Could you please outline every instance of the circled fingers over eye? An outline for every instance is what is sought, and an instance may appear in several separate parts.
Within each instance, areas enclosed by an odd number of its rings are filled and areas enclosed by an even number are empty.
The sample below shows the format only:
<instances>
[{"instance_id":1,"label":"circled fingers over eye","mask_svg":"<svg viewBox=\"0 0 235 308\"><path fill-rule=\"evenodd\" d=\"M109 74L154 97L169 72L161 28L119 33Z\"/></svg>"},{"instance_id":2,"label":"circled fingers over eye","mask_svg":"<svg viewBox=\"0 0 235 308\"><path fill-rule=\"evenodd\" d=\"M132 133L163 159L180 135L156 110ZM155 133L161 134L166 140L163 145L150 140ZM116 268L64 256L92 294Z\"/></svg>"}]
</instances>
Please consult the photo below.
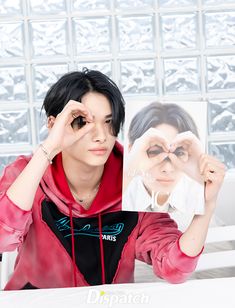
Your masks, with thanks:
<instances>
[{"instance_id":1,"label":"circled fingers over eye","mask_svg":"<svg viewBox=\"0 0 235 308\"><path fill-rule=\"evenodd\" d=\"M87 121L93 121L93 117L91 113L87 107L83 104L80 102L72 100L70 100L65 106L61 113L66 113L70 114L73 119L77 118L78 116L82 116L86 117Z\"/></svg>"},{"instance_id":2,"label":"circled fingers over eye","mask_svg":"<svg viewBox=\"0 0 235 308\"><path fill-rule=\"evenodd\" d=\"M150 127L139 139L139 140L143 140L146 147L148 148L152 146L156 145L163 148L164 151L167 152L169 151L169 145L167 140L163 134L162 132L155 128Z\"/></svg>"},{"instance_id":3,"label":"circled fingers over eye","mask_svg":"<svg viewBox=\"0 0 235 308\"><path fill-rule=\"evenodd\" d=\"M175 152L177 148L179 148L184 149L182 150L189 152L190 150L191 145L192 147L192 141L190 140L185 140L177 142L173 141L170 146L170 152L174 153Z\"/></svg>"},{"instance_id":4,"label":"circled fingers over eye","mask_svg":"<svg viewBox=\"0 0 235 308\"><path fill-rule=\"evenodd\" d=\"M71 112L71 115L73 119L75 119L79 117L84 117L82 118L86 119L87 122L91 122L93 121L93 117L89 110L87 109L81 109L77 110L79 109L74 110L74 108Z\"/></svg>"},{"instance_id":5,"label":"circled fingers over eye","mask_svg":"<svg viewBox=\"0 0 235 308\"><path fill-rule=\"evenodd\" d=\"M175 138L171 144L171 148L170 151L173 152L174 152L177 147L182 146L184 149L189 150L190 147L195 146L199 149L202 149L203 147L201 142L197 136L190 131L185 131L187 132L184 132L177 134Z\"/></svg>"},{"instance_id":6,"label":"circled fingers over eye","mask_svg":"<svg viewBox=\"0 0 235 308\"><path fill-rule=\"evenodd\" d=\"M86 124L91 122L87 121L85 117L81 116L73 116L74 119L71 124L72 127L75 128L79 129L86 125Z\"/></svg>"}]
</instances>

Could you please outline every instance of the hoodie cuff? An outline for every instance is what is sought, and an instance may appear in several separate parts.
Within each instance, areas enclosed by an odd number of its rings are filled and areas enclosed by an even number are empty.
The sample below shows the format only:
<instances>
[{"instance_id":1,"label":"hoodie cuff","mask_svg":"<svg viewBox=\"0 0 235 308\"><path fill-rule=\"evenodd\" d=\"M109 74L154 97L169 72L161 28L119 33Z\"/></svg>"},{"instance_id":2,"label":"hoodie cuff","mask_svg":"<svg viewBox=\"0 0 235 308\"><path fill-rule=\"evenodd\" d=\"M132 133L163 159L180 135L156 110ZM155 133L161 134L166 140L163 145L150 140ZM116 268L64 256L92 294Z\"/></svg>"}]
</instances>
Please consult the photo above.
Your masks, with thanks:
<instances>
[{"instance_id":1,"label":"hoodie cuff","mask_svg":"<svg viewBox=\"0 0 235 308\"><path fill-rule=\"evenodd\" d=\"M0 198L0 224L4 226L4 228L7 228L20 231L24 231L32 214L32 210L27 211L20 208L10 200L10 199L5 192Z\"/></svg>"},{"instance_id":2,"label":"hoodie cuff","mask_svg":"<svg viewBox=\"0 0 235 308\"><path fill-rule=\"evenodd\" d=\"M179 242L180 238L178 238L178 239L171 248L169 252L169 259L172 265L182 272L189 273L194 271L196 267L198 260L200 256L203 251L204 247L202 249L197 256L189 256L182 251L180 247Z\"/></svg>"}]
</instances>

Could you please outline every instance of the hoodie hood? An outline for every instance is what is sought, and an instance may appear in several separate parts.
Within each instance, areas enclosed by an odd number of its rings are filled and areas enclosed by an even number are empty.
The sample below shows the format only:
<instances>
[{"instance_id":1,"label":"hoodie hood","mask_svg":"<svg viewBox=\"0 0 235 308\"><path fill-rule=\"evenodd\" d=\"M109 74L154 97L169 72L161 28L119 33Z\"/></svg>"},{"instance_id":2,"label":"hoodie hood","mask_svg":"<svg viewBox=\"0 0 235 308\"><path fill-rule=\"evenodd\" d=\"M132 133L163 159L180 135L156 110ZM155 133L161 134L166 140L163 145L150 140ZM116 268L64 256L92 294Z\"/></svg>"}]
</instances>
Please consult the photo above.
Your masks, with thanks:
<instances>
[{"instance_id":1,"label":"hoodie hood","mask_svg":"<svg viewBox=\"0 0 235 308\"><path fill-rule=\"evenodd\" d=\"M98 192L89 209L85 210L80 204L75 201L72 195L67 182L62 163L62 155L60 152L54 159L53 164L49 166L42 179L41 186L47 197L57 205L60 211L66 215L69 215L69 207L71 207L73 217L84 217L96 215L100 213L112 212L121 210L122 188L122 179L123 157L123 148L121 144L116 141L113 149L107 161L104 166L104 170Z\"/></svg>"}]
</instances>

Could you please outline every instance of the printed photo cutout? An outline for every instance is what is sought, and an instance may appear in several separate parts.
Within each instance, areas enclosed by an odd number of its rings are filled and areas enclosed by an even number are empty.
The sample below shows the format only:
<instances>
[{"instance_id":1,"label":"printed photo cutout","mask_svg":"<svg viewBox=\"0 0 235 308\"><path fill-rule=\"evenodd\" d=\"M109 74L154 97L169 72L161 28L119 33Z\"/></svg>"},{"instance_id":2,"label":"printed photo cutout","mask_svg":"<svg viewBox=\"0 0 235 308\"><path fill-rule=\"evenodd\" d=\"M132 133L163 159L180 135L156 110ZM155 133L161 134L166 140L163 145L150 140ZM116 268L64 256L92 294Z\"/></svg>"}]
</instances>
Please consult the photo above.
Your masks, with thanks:
<instances>
[{"instance_id":1,"label":"printed photo cutout","mask_svg":"<svg viewBox=\"0 0 235 308\"><path fill-rule=\"evenodd\" d=\"M207 102L155 102L146 104L129 102L126 106L126 121L124 129L124 161L123 184L123 195L122 210L127 211L163 212L173 213L178 212L185 215L204 214L204 183L198 165L199 158L205 151L207 124Z\"/></svg>"}]
</instances>

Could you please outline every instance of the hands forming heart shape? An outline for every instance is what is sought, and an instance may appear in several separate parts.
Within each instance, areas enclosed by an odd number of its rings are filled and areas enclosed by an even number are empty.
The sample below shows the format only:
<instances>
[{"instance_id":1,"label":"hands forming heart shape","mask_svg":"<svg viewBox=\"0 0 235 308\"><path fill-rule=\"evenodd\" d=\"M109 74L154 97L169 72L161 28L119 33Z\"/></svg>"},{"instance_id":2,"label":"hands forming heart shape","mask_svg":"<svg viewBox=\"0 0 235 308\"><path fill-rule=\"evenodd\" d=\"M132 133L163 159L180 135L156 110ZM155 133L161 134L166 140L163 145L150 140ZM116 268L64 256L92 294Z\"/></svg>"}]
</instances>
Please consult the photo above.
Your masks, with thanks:
<instances>
[{"instance_id":1,"label":"hands forming heart shape","mask_svg":"<svg viewBox=\"0 0 235 308\"><path fill-rule=\"evenodd\" d=\"M198 164L200 157L203 153L203 149L202 144L198 138L192 132L188 131L186 132L178 133L175 137L170 143L161 131L161 139L155 138L155 143L153 146L153 140L151 140L151 145L146 151L147 155L149 159L157 157L159 154L164 153L166 157L160 161L169 161L175 166L179 169L186 173L186 174L200 182L202 181Z\"/></svg>"},{"instance_id":2,"label":"hands forming heart shape","mask_svg":"<svg viewBox=\"0 0 235 308\"><path fill-rule=\"evenodd\" d=\"M198 163L200 157L204 152L200 140L190 131L179 133L174 136L172 140L169 141L162 130L155 128L150 128L139 138L134 143L129 154L129 170L135 170L137 174L146 172L155 166L162 163L164 161L170 161L176 168L181 170L191 177L201 182L201 178Z\"/></svg>"},{"instance_id":3,"label":"hands forming heart shape","mask_svg":"<svg viewBox=\"0 0 235 308\"><path fill-rule=\"evenodd\" d=\"M187 131L182 133L177 134L175 138L170 142L166 138L162 132L160 133L161 139L156 138L155 140L156 143L148 148L146 152L149 158L155 157L161 153L170 154L167 158L169 160L171 156L173 159L172 153L176 157L182 162L186 163L193 157L197 160L203 152L202 144L198 138L191 132ZM154 142L152 139L151 144Z\"/></svg>"},{"instance_id":4,"label":"hands forming heart shape","mask_svg":"<svg viewBox=\"0 0 235 308\"><path fill-rule=\"evenodd\" d=\"M156 156L160 154L161 153L171 153L173 154L179 159L183 162L187 162L189 157L189 154L187 150L185 150L183 146L181 146L177 147L174 151L165 152L164 149L156 144L148 149L147 152L148 157L151 158ZM163 160L171 160L169 159L171 158L167 157Z\"/></svg>"}]
</instances>

